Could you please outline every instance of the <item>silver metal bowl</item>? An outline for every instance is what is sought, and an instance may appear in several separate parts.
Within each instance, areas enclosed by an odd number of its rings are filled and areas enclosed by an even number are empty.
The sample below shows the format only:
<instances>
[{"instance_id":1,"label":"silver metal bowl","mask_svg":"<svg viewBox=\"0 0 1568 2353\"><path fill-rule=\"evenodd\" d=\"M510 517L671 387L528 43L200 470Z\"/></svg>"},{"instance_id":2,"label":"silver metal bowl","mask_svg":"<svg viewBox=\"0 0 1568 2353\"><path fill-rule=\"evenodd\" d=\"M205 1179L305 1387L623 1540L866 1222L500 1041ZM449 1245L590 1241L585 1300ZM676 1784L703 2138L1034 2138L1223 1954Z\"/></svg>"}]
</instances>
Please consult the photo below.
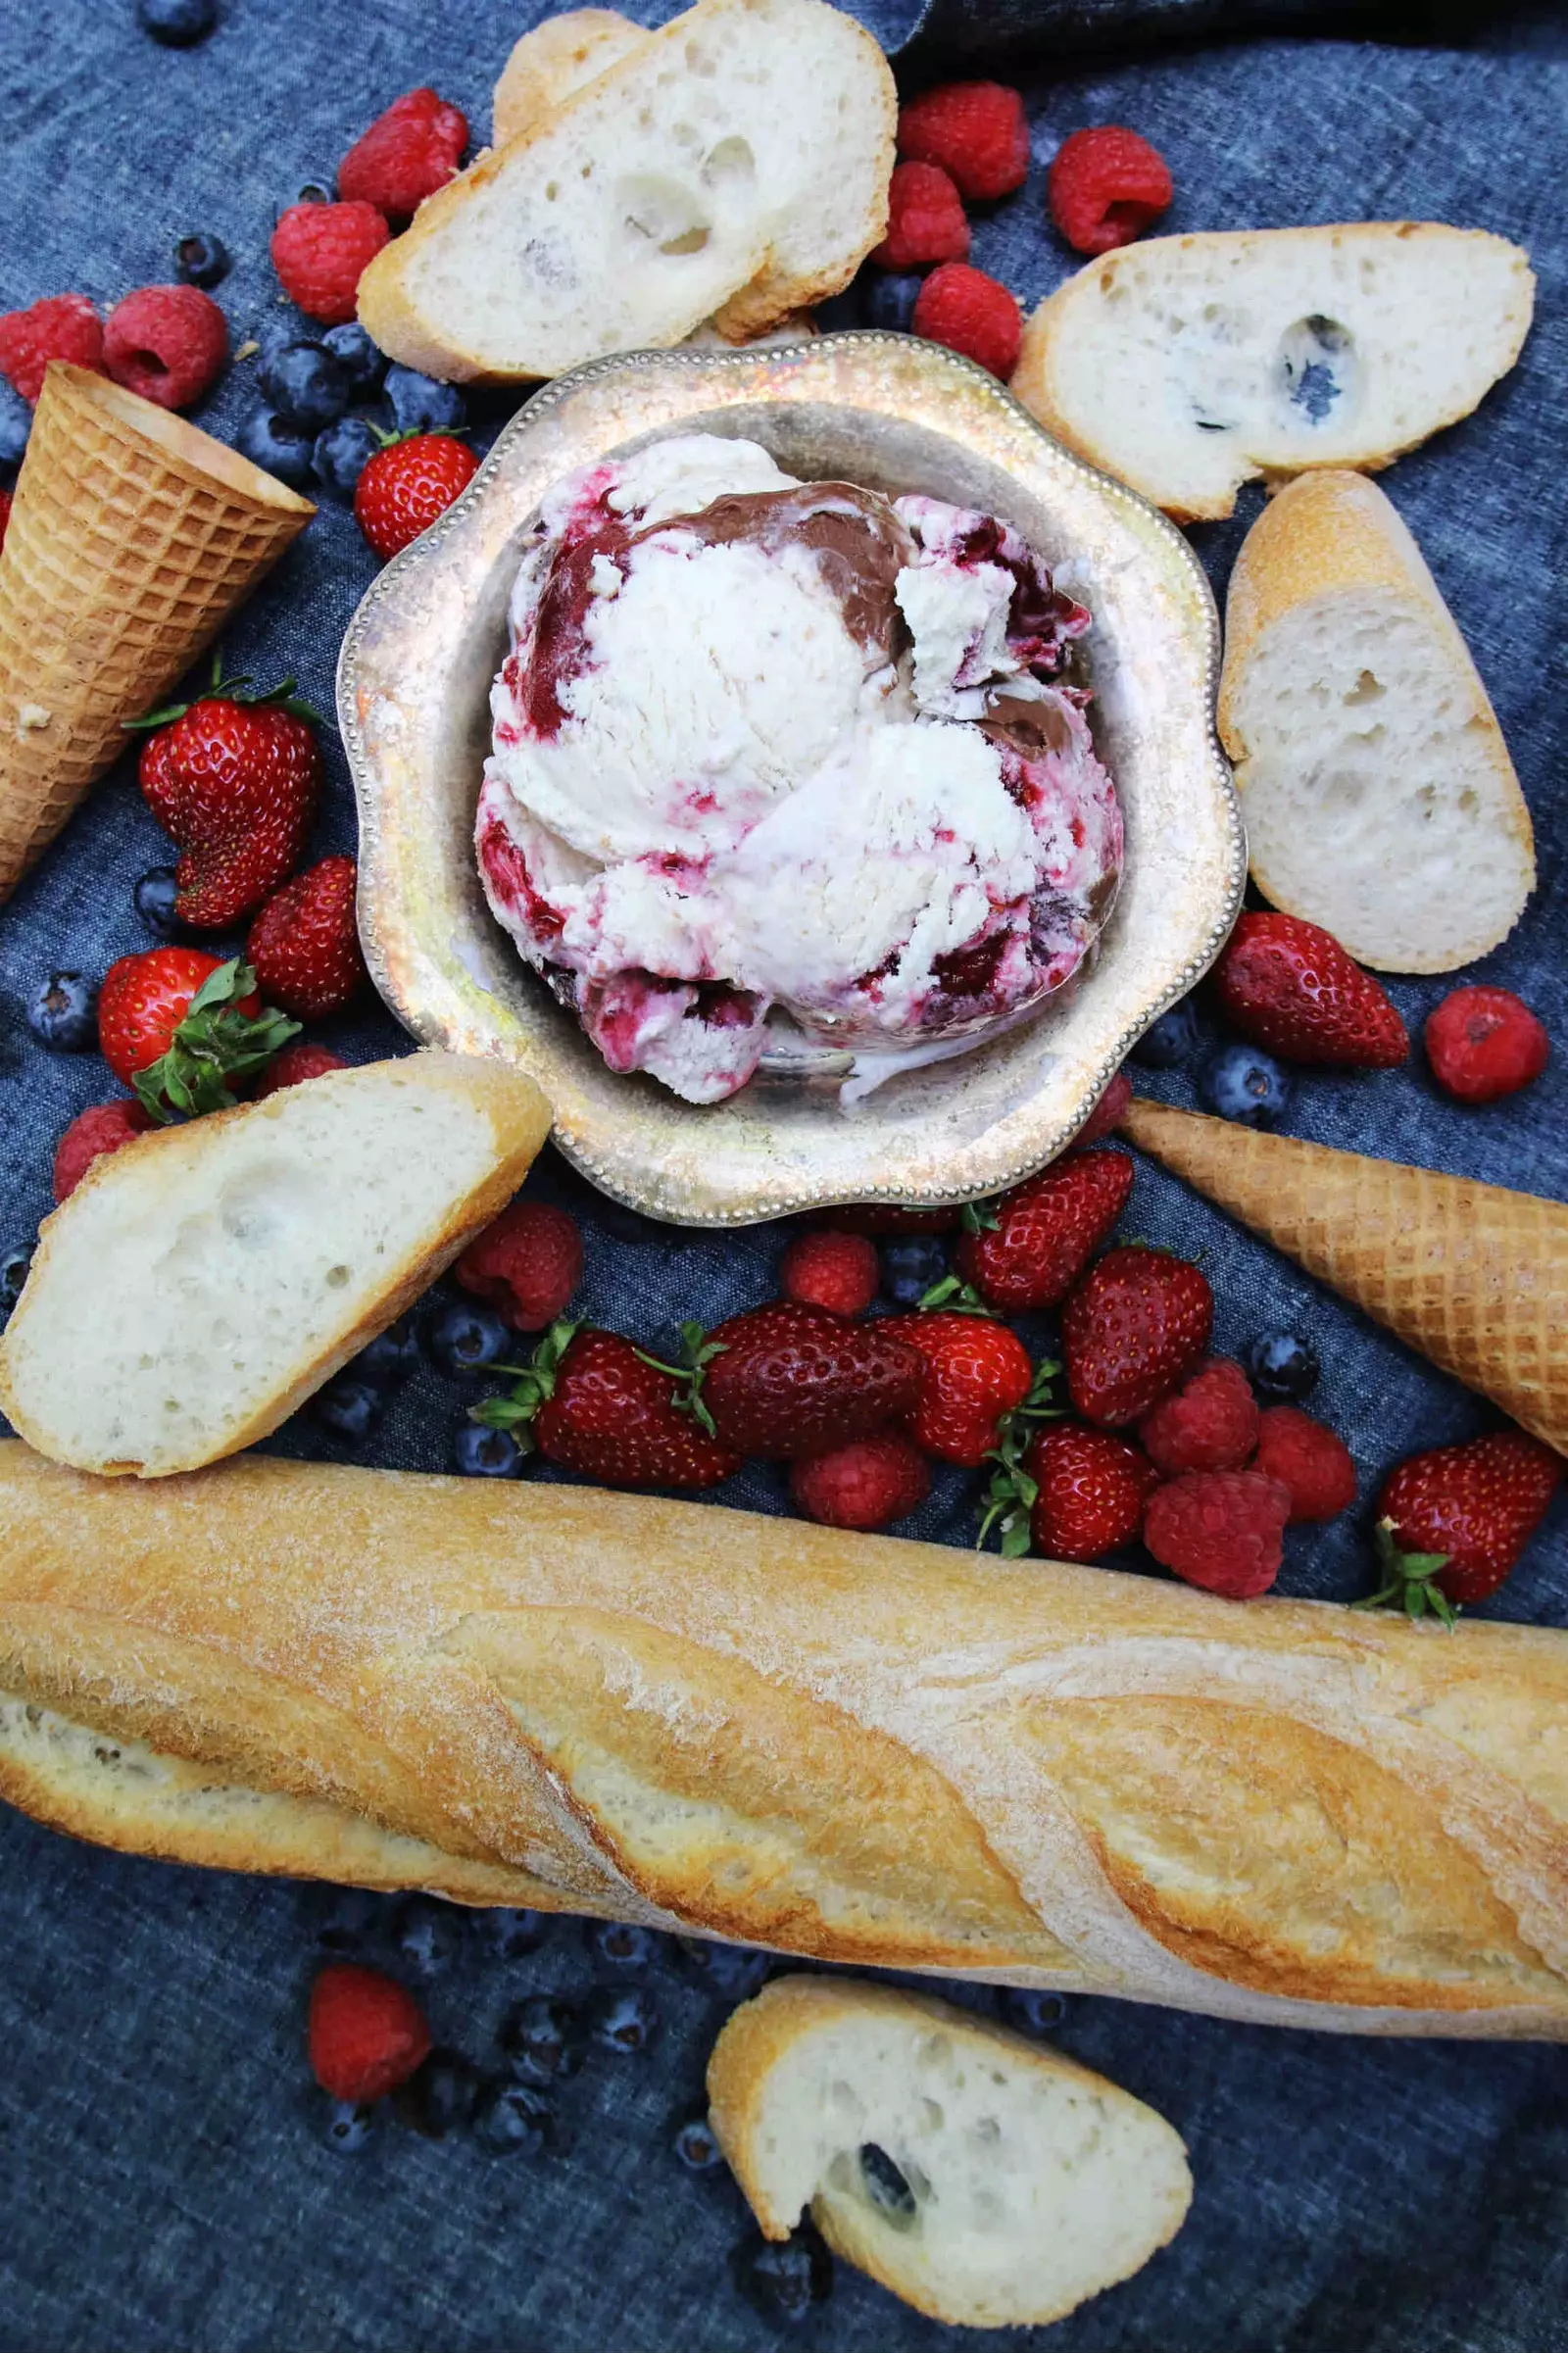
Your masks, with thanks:
<instances>
[{"instance_id":1,"label":"silver metal bowl","mask_svg":"<svg viewBox=\"0 0 1568 2353\"><path fill-rule=\"evenodd\" d=\"M605 1192L654 1217L695 1225L741 1225L809 1206L860 1200L941 1204L994 1191L1044 1165L1069 1142L1133 1041L1212 962L1234 920L1247 875L1243 824L1212 723L1219 647L1218 619L1201 568L1179 532L1141 498L1056 446L991 376L938 347L894 334L861 331L768 351L635 353L588 365L543 388L509 424L465 497L379 576L355 614L341 650L336 699L361 814L360 925L372 977L387 1003L421 1042L512 1059L536 1079L554 1105L559 1148ZM781 1058L723 1103L689 1106L646 1077L613 1074L491 918L480 889L470 836L489 733L488 688L506 651L506 610L524 536L545 490L565 473L638 442L695 428L757 439L797 476L846 478L888 492L921 492L999 515L1018 526L1091 608L1096 737L1122 798L1128 838L1122 888L1093 969L1022 1023L956 1057L894 1075L858 1102L843 1098L844 1057Z\"/></svg>"}]
</instances>

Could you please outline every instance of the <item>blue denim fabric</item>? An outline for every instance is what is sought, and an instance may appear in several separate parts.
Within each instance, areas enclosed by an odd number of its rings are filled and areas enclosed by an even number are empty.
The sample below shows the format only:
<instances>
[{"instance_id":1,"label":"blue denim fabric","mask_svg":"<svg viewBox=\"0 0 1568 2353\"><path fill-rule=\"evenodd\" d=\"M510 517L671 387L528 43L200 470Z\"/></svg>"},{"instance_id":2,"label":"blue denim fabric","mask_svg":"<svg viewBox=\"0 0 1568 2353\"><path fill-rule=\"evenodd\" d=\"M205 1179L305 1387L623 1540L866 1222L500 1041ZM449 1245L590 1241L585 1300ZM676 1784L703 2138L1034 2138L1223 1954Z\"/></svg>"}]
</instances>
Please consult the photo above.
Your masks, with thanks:
<instances>
[{"instance_id":1,"label":"blue denim fabric","mask_svg":"<svg viewBox=\"0 0 1568 2353\"><path fill-rule=\"evenodd\" d=\"M667 2030L651 2058L603 2061L570 2087L571 2148L546 2165L384 2131L354 2160L329 2154L307 2114L300 2027L321 1899L311 1891L136 1862L81 1847L3 1814L0 1848L10 1910L0 1995L0 2346L16 2353L259 2353L332 2345L382 2353L751 2353L775 2337L737 2296L726 2265L746 2220L728 2181L686 2177L667 2152L670 2120L696 2095L720 2006L670 1969L658 1978ZM1043 219L1044 167L1068 130L1106 119L1134 123L1164 150L1176 178L1173 230L1404 215L1494 227L1531 247L1541 280L1538 319L1520 366L1476 415L1384 477L1422 544L1492 691L1537 818L1542 885L1522 924L1480 973L1522 991L1568 1049L1568 963L1562 927L1564 444L1568 431L1561 142L1568 79L1544 14L1527 50L1487 37L1465 53L1260 38L1058 71L1077 12L1027 0L1008 12L939 0L927 41L1025 19L1041 30L1027 60L1036 161L1028 187L978 224L974 257L1032 303L1073 266ZM1382 2043L1257 2030L1079 1998L1058 2039L1171 2116L1190 2143L1198 2194L1187 2230L1142 2274L1038 2340L1075 2353L1549 2353L1568 2344L1568 2057L1552 2048ZM189 54L160 51L134 31L128 0L61 0L0 12L0 115L7 140L0 308L75 286L102 300L170 275L173 240L196 228L220 234L237 263L219 294L238 342L274 310L270 220L399 90L427 79L484 125L489 85L530 4L225 0L219 35ZM1141 1169L1128 1230L1206 1256L1226 1350L1271 1325L1307 1333L1326 1366L1320 1403L1353 1446L1364 1502L1336 1528L1292 1532L1282 1591L1349 1597L1367 1585L1369 1500L1382 1468L1405 1452L1487 1427L1489 1410L1158 1171ZM130 907L132 879L167 853L124 762L0 914L0 1244L28 1235L47 1204L52 1141L74 1110L110 1092L96 1057L47 1055L25 1034L21 1005L52 964L93 967L147 944ZM1421 1065L1372 1078L1302 1077L1290 1126L1298 1134L1553 1194L1564 1188L1568 1051L1530 1094L1481 1112L1440 1099ZM710 1318L768 1295L783 1236L671 1233L609 1211L550 1154L529 1189L569 1203L588 1233L584 1310L657 1341L681 1314ZM230 662L267 679L291 669L325 710L341 629L376 567L348 515L329 505L230 633ZM482 2057L499 2011L516 1990L589 1984L589 1956L568 1924L530 1961L461 1964L429 1996L438 2034ZM798 2341L837 2353L918 2353L961 2341L846 2270ZM364 1457L442 1469L463 1398L428 1368L408 1383ZM1568 1555L1561 1505L1487 1615L1568 1624ZM353 848L355 821L341 754L329 743L330 789L315 852ZM919 1532L961 1544L972 1529L968 1483L942 1478ZM1194 534L1218 588L1257 501L1249 493L1234 522ZM327 1032L353 1057L397 1050L400 1033L378 1012ZM201 421L230 432L251 399L245 362L218 388ZM863 13L890 44L912 28L915 0L883 0ZM1413 1029L1447 984L1406 980L1391 990ZM780 1509L778 1475L756 1469L736 1483L736 1500ZM272 1442L280 1452L343 1454L303 1421Z\"/></svg>"}]
</instances>

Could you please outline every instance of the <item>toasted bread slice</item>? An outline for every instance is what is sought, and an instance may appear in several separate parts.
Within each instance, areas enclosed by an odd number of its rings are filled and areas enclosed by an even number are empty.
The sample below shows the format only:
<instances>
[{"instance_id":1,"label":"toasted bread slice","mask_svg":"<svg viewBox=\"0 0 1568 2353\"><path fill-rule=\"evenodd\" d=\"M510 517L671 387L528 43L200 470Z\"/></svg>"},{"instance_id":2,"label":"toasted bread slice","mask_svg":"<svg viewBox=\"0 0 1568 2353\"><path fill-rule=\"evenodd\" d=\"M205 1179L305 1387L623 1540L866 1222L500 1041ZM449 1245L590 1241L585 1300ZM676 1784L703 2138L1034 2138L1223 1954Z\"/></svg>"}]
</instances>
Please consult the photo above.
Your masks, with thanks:
<instances>
[{"instance_id":1,"label":"toasted bread slice","mask_svg":"<svg viewBox=\"0 0 1568 2353\"><path fill-rule=\"evenodd\" d=\"M1297 229L1196 234L1141 241L1093 261L1041 304L1027 325L1012 390L1055 437L1184 521L1229 515L1241 484L1259 475L1280 479L1319 466L1376 470L1469 412L1515 363L1531 321L1535 282L1525 252L1496 235L1435 224L1374 222Z\"/></svg>"},{"instance_id":2,"label":"toasted bread slice","mask_svg":"<svg viewBox=\"0 0 1568 2353\"><path fill-rule=\"evenodd\" d=\"M527 132L589 82L627 56L649 37L645 29L612 9L580 8L547 20L518 38L494 90L492 141L497 148Z\"/></svg>"},{"instance_id":3,"label":"toasted bread slice","mask_svg":"<svg viewBox=\"0 0 1568 2353\"><path fill-rule=\"evenodd\" d=\"M1245 541L1230 582L1219 722L1242 797L1253 879L1275 906L1323 925L1359 960L1384 971L1451 971L1493 949L1515 923L1536 881L1531 819L1485 687L1413 538L1385 493L1358 473L1324 471L1293 482L1265 510Z\"/></svg>"},{"instance_id":4,"label":"toasted bread slice","mask_svg":"<svg viewBox=\"0 0 1568 2353\"><path fill-rule=\"evenodd\" d=\"M715 313L726 337L741 341L844 286L884 231L897 114L892 74L876 42L849 17L819 0L701 0L513 142L491 153L425 202L409 231L384 249L360 281L360 318L392 357L446 379L545 377L614 350L674 344Z\"/></svg>"},{"instance_id":5,"label":"toasted bread slice","mask_svg":"<svg viewBox=\"0 0 1568 2353\"><path fill-rule=\"evenodd\" d=\"M208 1463L265 1437L405 1308L512 1197L548 1134L550 1108L531 1081L497 1061L423 1052L410 1057L334 1072L236 1109L149 1135L104 1158L43 1226L39 1250L0 1347L0 1409L37 1451L86 1471L159 1477Z\"/></svg>"},{"instance_id":6,"label":"toasted bread slice","mask_svg":"<svg viewBox=\"0 0 1568 2353\"><path fill-rule=\"evenodd\" d=\"M776 1980L732 2015L720 2034L707 2070L712 2128L766 2236L786 2238L808 2206L830 2246L923 2313L948 2324L976 2327L1044 2326L1135 2272L1181 2228L1193 2190L1182 2140L1154 2110L1074 2062L946 2003L878 1985L802 1976Z\"/></svg>"}]
</instances>

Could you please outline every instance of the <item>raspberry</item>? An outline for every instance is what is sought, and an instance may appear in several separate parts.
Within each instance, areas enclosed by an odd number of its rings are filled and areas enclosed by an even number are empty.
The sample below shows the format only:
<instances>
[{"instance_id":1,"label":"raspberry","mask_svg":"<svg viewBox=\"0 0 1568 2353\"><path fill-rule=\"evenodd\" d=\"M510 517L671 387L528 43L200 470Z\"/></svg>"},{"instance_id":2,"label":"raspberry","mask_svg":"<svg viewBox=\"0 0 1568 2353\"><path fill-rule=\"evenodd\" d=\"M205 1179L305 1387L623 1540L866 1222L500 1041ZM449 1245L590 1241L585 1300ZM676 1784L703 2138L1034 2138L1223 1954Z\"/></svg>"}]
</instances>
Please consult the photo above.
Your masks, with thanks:
<instances>
[{"instance_id":1,"label":"raspberry","mask_svg":"<svg viewBox=\"0 0 1568 2353\"><path fill-rule=\"evenodd\" d=\"M1290 1523L1329 1521L1355 1501L1356 1472L1349 1451L1336 1434L1294 1405L1282 1404L1265 1409L1260 1417L1253 1469L1283 1486L1291 1496Z\"/></svg>"},{"instance_id":2,"label":"raspberry","mask_svg":"<svg viewBox=\"0 0 1568 2353\"><path fill-rule=\"evenodd\" d=\"M1291 1493L1282 1484L1253 1470L1187 1473L1156 1489L1145 1509L1144 1544L1156 1560L1187 1582L1231 1598L1247 1598L1265 1592L1275 1581L1282 1559L1282 1534L1290 1516Z\"/></svg>"},{"instance_id":3,"label":"raspberry","mask_svg":"<svg viewBox=\"0 0 1568 2353\"><path fill-rule=\"evenodd\" d=\"M511 1205L461 1254L453 1270L463 1289L494 1303L508 1324L521 1332L542 1332L564 1312L583 1273L583 1246L577 1226L566 1212L546 1202L518 1201Z\"/></svg>"},{"instance_id":4,"label":"raspberry","mask_svg":"<svg viewBox=\"0 0 1568 2353\"><path fill-rule=\"evenodd\" d=\"M344 1963L322 1969L311 1988L308 2036L311 2064L320 2085L335 2098L359 2102L379 2099L414 2074L431 2048L431 2034L422 2010L404 1987L378 1970Z\"/></svg>"},{"instance_id":5,"label":"raspberry","mask_svg":"<svg viewBox=\"0 0 1568 2353\"><path fill-rule=\"evenodd\" d=\"M1236 1470L1248 1462L1258 1438L1259 1412L1242 1366L1228 1359L1214 1357L1196 1370L1177 1393L1154 1407L1140 1423L1138 1435L1153 1465L1167 1478L1186 1472Z\"/></svg>"},{"instance_id":6,"label":"raspberry","mask_svg":"<svg viewBox=\"0 0 1568 2353\"><path fill-rule=\"evenodd\" d=\"M53 1161L53 1196L57 1204L63 1202L81 1181L96 1158L116 1151L155 1124L140 1103L128 1098L89 1107L74 1118L61 1136Z\"/></svg>"},{"instance_id":7,"label":"raspberry","mask_svg":"<svg viewBox=\"0 0 1568 2353\"><path fill-rule=\"evenodd\" d=\"M1107 1084L1073 1142L1080 1147L1095 1144L1116 1131L1132 1100L1133 1090L1131 1081L1124 1071L1118 1071Z\"/></svg>"},{"instance_id":8,"label":"raspberry","mask_svg":"<svg viewBox=\"0 0 1568 2353\"><path fill-rule=\"evenodd\" d=\"M929 1494L930 1478L927 1462L909 1440L895 1432L885 1432L826 1453L797 1460L790 1469L790 1488L795 1504L806 1517L824 1525L864 1531L876 1529L916 1509Z\"/></svg>"},{"instance_id":9,"label":"raspberry","mask_svg":"<svg viewBox=\"0 0 1568 2353\"><path fill-rule=\"evenodd\" d=\"M957 189L947 172L930 163L899 163L892 172L889 193L889 227L885 238L868 259L888 270L905 270L937 263L961 260L969 251L969 228Z\"/></svg>"},{"instance_id":10,"label":"raspberry","mask_svg":"<svg viewBox=\"0 0 1568 2353\"><path fill-rule=\"evenodd\" d=\"M261 1100L286 1088L349 1066L343 1058L318 1044L302 1041L285 1046L265 1068L252 1090L253 1100Z\"/></svg>"},{"instance_id":11,"label":"raspberry","mask_svg":"<svg viewBox=\"0 0 1568 2353\"><path fill-rule=\"evenodd\" d=\"M172 411L187 407L207 391L221 369L228 354L228 332L223 313L210 296L191 284L143 287L123 297L110 313L103 333L104 362L111 378L141 397Z\"/></svg>"},{"instance_id":12,"label":"raspberry","mask_svg":"<svg viewBox=\"0 0 1568 2353\"><path fill-rule=\"evenodd\" d=\"M949 263L931 272L916 301L912 322L914 333L964 355L1004 381L1011 374L1018 358L1022 327L1019 307L1011 294L996 280L962 263Z\"/></svg>"},{"instance_id":13,"label":"raspberry","mask_svg":"<svg viewBox=\"0 0 1568 2353\"><path fill-rule=\"evenodd\" d=\"M781 1296L800 1304L817 1306L837 1315L852 1317L862 1314L877 1292L880 1268L875 1246L864 1236L839 1231L813 1231L798 1235L785 1251L780 1274Z\"/></svg>"},{"instance_id":14,"label":"raspberry","mask_svg":"<svg viewBox=\"0 0 1568 2353\"><path fill-rule=\"evenodd\" d=\"M1051 165L1048 183L1049 209L1056 227L1076 252L1097 256L1133 241L1172 203L1173 186L1169 170L1159 152L1134 131L1109 124L1076 131L1065 140Z\"/></svg>"},{"instance_id":15,"label":"raspberry","mask_svg":"<svg viewBox=\"0 0 1568 2353\"><path fill-rule=\"evenodd\" d=\"M1536 1015L1513 993L1500 988L1484 986L1458 989L1446 996L1427 1018L1424 1034L1427 1055L1437 1081L1449 1095L1465 1103L1487 1103L1513 1093L1534 1082L1546 1066L1550 1050L1548 1034Z\"/></svg>"},{"instance_id":16,"label":"raspberry","mask_svg":"<svg viewBox=\"0 0 1568 2353\"><path fill-rule=\"evenodd\" d=\"M0 369L24 398L34 404L40 396L45 368L52 359L64 360L97 372L103 372L103 327L89 299L74 292L42 300L28 308L0 315Z\"/></svg>"},{"instance_id":17,"label":"raspberry","mask_svg":"<svg viewBox=\"0 0 1568 2353\"><path fill-rule=\"evenodd\" d=\"M358 284L365 269L388 241L390 232L384 216L368 202L295 205L283 213L273 232L270 247L273 266L286 293L306 315L328 325L344 324L355 317Z\"/></svg>"},{"instance_id":18,"label":"raspberry","mask_svg":"<svg viewBox=\"0 0 1568 2353\"><path fill-rule=\"evenodd\" d=\"M965 200L989 202L1020 187L1027 174L1030 153L1028 128L1021 97L1013 88L987 81L942 84L902 107L898 124L899 155L945 169Z\"/></svg>"},{"instance_id":19,"label":"raspberry","mask_svg":"<svg viewBox=\"0 0 1568 2353\"><path fill-rule=\"evenodd\" d=\"M394 101L348 151L336 175L340 200L368 203L389 218L408 219L423 199L454 177L469 132L466 118L458 109L444 103L432 87L422 86Z\"/></svg>"}]
</instances>

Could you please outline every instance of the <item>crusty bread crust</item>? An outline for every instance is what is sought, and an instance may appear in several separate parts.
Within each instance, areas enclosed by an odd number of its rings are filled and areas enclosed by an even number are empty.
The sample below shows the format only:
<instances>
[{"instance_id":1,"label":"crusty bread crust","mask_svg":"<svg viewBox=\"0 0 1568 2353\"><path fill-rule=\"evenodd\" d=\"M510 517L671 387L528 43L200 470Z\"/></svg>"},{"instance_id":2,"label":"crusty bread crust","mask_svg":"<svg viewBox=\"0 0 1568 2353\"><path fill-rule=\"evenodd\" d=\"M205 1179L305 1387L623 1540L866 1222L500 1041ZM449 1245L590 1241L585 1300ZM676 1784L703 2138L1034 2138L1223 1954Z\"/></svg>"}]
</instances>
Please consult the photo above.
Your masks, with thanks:
<instances>
[{"instance_id":1,"label":"crusty bread crust","mask_svg":"<svg viewBox=\"0 0 1568 2353\"><path fill-rule=\"evenodd\" d=\"M642 45L648 36L645 29L613 10L588 7L549 18L522 35L514 45L494 90L492 141L498 148L522 134L599 74Z\"/></svg>"},{"instance_id":2,"label":"crusty bread crust","mask_svg":"<svg viewBox=\"0 0 1568 2353\"><path fill-rule=\"evenodd\" d=\"M1367 2032L1568 2037L1568 1786L1553 1734L1568 1710L1568 1636L1469 1622L1452 1635L1305 1602L1228 1604L1157 1580L1032 1562L1024 1566L704 1506L561 1487L514 1488L251 1457L154 1485L113 1486L0 1446L0 1692L207 1767L218 1782L325 1801L464 1861L531 1875L565 1908L607 1909L809 1955L1102 1991L1249 2019Z\"/></svg>"}]
</instances>

